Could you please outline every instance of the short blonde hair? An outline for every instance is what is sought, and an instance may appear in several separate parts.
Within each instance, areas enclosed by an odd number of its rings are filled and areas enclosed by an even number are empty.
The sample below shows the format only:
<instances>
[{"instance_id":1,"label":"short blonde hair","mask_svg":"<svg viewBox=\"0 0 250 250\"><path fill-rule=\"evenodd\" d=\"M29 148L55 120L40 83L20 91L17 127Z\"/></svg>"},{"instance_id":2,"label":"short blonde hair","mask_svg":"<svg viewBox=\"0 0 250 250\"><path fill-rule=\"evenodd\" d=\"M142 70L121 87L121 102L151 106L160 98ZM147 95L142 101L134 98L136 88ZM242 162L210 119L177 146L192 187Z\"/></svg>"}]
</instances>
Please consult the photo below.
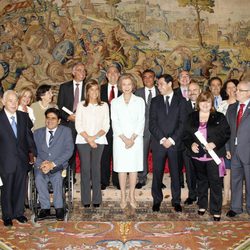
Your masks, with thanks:
<instances>
[{"instance_id":1,"label":"short blonde hair","mask_svg":"<svg viewBox=\"0 0 250 250\"><path fill-rule=\"evenodd\" d=\"M25 94L27 92L29 92L31 95L31 99L29 104L32 104L34 100L34 94L31 88L27 87L23 87L25 88L20 89L18 93L19 103L21 99Z\"/></svg>"},{"instance_id":2,"label":"short blonde hair","mask_svg":"<svg viewBox=\"0 0 250 250\"><path fill-rule=\"evenodd\" d=\"M119 90L122 91L121 87L122 83L122 81L126 79L130 79L131 80L133 87L133 91L132 89L133 93L135 91L137 87L137 83L133 75L129 73L124 73L126 74L123 74L119 77L118 82L118 84L117 85Z\"/></svg>"}]
</instances>

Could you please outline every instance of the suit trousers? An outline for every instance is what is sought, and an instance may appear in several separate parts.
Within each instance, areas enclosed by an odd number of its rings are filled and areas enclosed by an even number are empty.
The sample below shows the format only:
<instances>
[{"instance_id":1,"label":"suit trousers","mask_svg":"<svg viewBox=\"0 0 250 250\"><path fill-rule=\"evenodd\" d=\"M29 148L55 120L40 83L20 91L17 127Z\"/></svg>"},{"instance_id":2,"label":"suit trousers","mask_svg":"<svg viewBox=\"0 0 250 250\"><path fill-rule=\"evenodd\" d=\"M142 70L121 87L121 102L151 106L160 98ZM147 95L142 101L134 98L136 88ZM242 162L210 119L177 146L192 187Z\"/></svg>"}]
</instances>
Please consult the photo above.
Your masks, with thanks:
<instances>
[{"instance_id":1,"label":"suit trousers","mask_svg":"<svg viewBox=\"0 0 250 250\"><path fill-rule=\"evenodd\" d=\"M50 196L48 188L48 182L50 181L52 185L53 189L53 202L55 209L62 208L63 208L63 178L61 174L61 171L58 171L52 174L51 173L45 174L39 169L35 167L35 179L36 187L38 191L40 204L42 209L50 209Z\"/></svg>"},{"instance_id":2,"label":"suit trousers","mask_svg":"<svg viewBox=\"0 0 250 250\"><path fill-rule=\"evenodd\" d=\"M219 176L219 168L218 166L213 160L209 161L201 161L194 159L192 159L195 169L197 178L197 182L198 188L197 186L198 194L198 204L199 208L206 209L208 208L208 191L210 188L210 202L209 207L211 216L212 215L219 215L221 214L222 204L222 185L223 181L222 177Z\"/></svg>"},{"instance_id":3,"label":"suit trousers","mask_svg":"<svg viewBox=\"0 0 250 250\"><path fill-rule=\"evenodd\" d=\"M179 175L178 168L178 152L170 149L166 149L162 146L158 146L162 148L153 148L153 175L152 190L153 202L154 204L161 203L163 199L162 184L166 159L168 159L169 163L170 176L171 180L171 191L172 199L171 201L173 206L181 203L181 191Z\"/></svg>"},{"instance_id":4,"label":"suit trousers","mask_svg":"<svg viewBox=\"0 0 250 250\"><path fill-rule=\"evenodd\" d=\"M2 174L1 177L3 184L1 188L1 198L2 214L2 218L5 219L9 218L12 219L23 215L24 213L24 206L26 191L26 184L27 172L23 169L27 169L22 165L18 165L16 168L15 172L11 174Z\"/></svg>"},{"instance_id":5,"label":"suit trousers","mask_svg":"<svg viewBox=\"0 0 250 250\"><path fill-rule=\"evenodd\" d=\"M81 201L83 205L86 205L91 204L91 199L93 204L101 204L102 200L101 185L101 168L100 166L104 145L97 144L97 148L93 148L88 144L77 144L77 146L80 158L81 166ZM92 187L92 192L93 190L92 196L92 200L91 197L91 185Z\"/></svg>"},{"instance_id":6,"label":"suit trousers","mask_svg":"<svg viewBox=\"0 0 250 250\"><path fill-rule=\"evenodd\" d=\"M111 171L110 169L111 163L111 162L113 155L113 133L110 129L106 136L108 143L107 145L104 145L104 148L101 160L101 184L103 184L105 186L109 186L110 182L110 178L111 172L112 170L112 182L114 186L119 186L118 173L113 171L113 166Z\"/></svg>"},{"instance_id":7,"label":"suit trousers","mask_svg":"<svg viewBox=\"0 0 250 250\"><path fill-rule=\"evenodd\" d=\"M237 213L242 213L243 211L243 183L245 179L245 183L246 193L245 191L246 199L246 209L248 214L250 214L250 165L248 164L244 164L240 159L236 150L231 161L231 209Z\"/></svg>"},{"instance_id":8,"label":"suit trousers","mask_svg":"<svg viewBox=\"0 0 250 250\"><path fill-rule=\"evenodd\" d=\"M151 136L150 135L148 136L144 136L143 139L143 171L138 172L138 182L141 183L146 184L148 171L148 156L150 149Z\"/></svg>"}]
</instances>

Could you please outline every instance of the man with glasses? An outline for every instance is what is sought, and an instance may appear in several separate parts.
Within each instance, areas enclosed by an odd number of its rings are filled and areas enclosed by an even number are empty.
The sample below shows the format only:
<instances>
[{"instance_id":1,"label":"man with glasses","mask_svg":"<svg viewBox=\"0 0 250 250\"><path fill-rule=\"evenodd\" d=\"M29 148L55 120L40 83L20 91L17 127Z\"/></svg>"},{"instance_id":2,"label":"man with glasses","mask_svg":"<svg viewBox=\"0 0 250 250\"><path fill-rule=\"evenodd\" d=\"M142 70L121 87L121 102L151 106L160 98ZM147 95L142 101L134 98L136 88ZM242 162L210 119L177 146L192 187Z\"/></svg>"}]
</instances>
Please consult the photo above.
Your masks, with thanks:
<instances>
[{"instance_id":1,"label":"man with glasses","mask_svg":"<svg viewBox=\"0 0 250 250\"><path fill-rule=\"evenodd\" d=\"M231 171L232 175L231 198L231 206L229 211L225 214L229 217L234 217L238 214L243 213L243 182L245 179L246 197L246 209L248 214L250 215L250 149L249 151L250 145L250 79L245 81L241 81L237 86L236 96L237 102L230 105L228 109L226 114L231 131L231 136L229 141L227 145L227 149L231 155Z\"/></svg>"}]
</instances>

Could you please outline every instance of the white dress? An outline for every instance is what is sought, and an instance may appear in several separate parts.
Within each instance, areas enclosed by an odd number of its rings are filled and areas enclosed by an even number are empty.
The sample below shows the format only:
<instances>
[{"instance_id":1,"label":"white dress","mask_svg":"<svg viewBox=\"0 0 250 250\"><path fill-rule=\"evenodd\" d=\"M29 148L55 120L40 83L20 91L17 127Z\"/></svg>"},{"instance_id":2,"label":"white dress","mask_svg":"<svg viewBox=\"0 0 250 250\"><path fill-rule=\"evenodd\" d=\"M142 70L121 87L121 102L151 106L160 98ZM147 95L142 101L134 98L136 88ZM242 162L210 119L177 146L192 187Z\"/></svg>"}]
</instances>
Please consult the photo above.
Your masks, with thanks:
<instances>
[{"instance_id":1,"label":"white dress","mask_svg":"<svg viewBox=\"0 0 250 250\"><path fill-rule=\"evenodd\" d=\"M145 118L145 104L143 98L132 95L128 104L125 103L123 94L121 96L112 100L111 105L111 114L113 133L113 163L115 172L137 172L143 170L143 137ZM135 140L134 144L130 149L126 149L124 143L118 135L123 135L122 134L129 138L134 134L138 135Z\"/></svg>"}]
</instances>

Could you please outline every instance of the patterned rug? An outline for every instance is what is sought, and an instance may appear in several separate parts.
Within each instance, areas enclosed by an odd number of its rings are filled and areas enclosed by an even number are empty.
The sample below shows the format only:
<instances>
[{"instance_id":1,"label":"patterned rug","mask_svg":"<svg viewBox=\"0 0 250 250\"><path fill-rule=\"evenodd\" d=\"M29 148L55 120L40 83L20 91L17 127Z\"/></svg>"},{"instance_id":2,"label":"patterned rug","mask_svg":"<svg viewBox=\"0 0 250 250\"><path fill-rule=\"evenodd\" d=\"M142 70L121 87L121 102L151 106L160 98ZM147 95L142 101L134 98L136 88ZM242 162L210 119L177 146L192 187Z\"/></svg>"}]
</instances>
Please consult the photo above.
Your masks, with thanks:
<instances>
[{"instance_id":1,"label":"patterned rug","mask_svg":"<svg viewBox=\"0 0 250 250\"><path fill-rule=\"evenodd\" d=\"M10 229L0 226L0 249L65 249L69 250L88 249L102 250L107 249L131 250L142 249L148 250L167 249L189 250L194 249L205 250L212 249L216 250L233 249L242 250L250 249L250 223L242 221L233 222L225 221L217 223L213 222L189 221L148 221L134 222L130 221L124 222L98 222L88 221L68 222L44 221L40 223L40 227L34 227L31 223L23 225L14 222L14 226Z\"/></svg>"}]
</instances>

